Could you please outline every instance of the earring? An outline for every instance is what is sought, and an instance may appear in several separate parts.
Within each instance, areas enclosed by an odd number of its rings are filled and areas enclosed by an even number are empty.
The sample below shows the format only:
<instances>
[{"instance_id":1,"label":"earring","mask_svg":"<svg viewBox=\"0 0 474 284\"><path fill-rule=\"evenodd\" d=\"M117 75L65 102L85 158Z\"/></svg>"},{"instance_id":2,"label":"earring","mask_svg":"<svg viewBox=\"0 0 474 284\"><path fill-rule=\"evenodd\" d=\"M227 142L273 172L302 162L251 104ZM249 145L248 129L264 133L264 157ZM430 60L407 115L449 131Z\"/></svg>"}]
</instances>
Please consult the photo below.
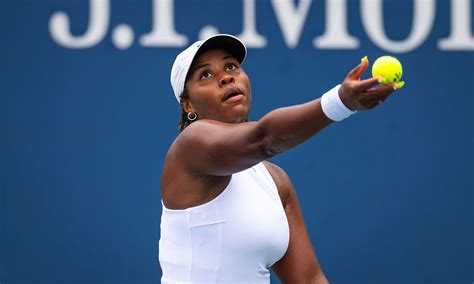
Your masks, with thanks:
<instances>
[{"instance_id":1,"label":"earring","mask_svg":"<svg viewBox=\"0 0 474 284\"><path fill-rule=\"evenodd\" d=\"M187 119L191 122L195 121L197 118L197 114L194 112L188 112L187 115Z\"/></svg>"}]
</instances>

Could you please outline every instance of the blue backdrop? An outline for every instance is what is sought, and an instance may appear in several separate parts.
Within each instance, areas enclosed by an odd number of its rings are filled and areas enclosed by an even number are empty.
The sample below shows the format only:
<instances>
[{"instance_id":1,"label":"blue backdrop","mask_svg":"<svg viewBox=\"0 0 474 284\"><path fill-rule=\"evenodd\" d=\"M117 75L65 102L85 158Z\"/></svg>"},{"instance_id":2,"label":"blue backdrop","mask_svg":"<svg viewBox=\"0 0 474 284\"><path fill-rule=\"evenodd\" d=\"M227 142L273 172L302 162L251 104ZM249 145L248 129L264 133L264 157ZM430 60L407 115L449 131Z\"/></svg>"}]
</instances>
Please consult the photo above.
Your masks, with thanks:
<instances>
[{"instance_id":1,"label":"blue backdrop","mask_svg":"<svg viewBox=\"0 0 474 284\"><path fill-rule=\"evenodd\" d=\"M1 178L0 189L0 283L159 283L160 275L157 246L161 211L160 194L160 175L166 151L176 136L180 112L169 83L169 72L174 58L183 47L208 33L217 31L239 35L243 33L244 22L263 38L263 43L249 35L249 53L244 66L251 79L254 101L250 119L256 120L272 109L314 99L340 82L365 54L372 62L380 55L393 54L403 62L406 85L381 106L330 126L310 141L272 159L289 173L298 193L307 225L323 269L332 283L473 283L473 254L473 122L474 68L473 4L471 0L433 1L429 0L377 1L243 0L239 1L197 0L116 1L100 0L2 1L0 23L2 42L0 49ZM331 25L346 31L339 46L335 43L325 46L313 41L326 33ZM382 22L377 23L376 4L381 4ZM457 33L450 45L439 43ZM418 43L412 31L425 26L419 30Z\"/></svg>"}]
</instances>

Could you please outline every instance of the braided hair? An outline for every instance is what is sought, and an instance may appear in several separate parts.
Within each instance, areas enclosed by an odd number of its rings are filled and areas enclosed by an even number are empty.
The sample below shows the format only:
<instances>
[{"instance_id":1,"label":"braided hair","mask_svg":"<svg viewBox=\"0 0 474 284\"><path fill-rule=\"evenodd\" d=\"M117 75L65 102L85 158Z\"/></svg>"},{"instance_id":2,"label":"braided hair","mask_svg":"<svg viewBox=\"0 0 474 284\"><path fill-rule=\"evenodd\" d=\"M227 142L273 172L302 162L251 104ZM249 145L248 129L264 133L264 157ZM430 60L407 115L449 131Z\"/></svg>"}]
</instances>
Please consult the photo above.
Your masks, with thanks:
<instances>
[{"instance_id":1,"label":"braided hair","mask_svg":"<svg viewBox=\"0 0 474 284\"><path fill-rule=\"evenodd\" d=\"M181 103L181 114L178 126L179 126L179 131L180 133L189 125L193 122L188 119L187 112L186 112ZM180 97L181 99L181 101L185 99L189 99L189 95L186 90L183 90L183 92Z\"/></svg>"}]
</instances>

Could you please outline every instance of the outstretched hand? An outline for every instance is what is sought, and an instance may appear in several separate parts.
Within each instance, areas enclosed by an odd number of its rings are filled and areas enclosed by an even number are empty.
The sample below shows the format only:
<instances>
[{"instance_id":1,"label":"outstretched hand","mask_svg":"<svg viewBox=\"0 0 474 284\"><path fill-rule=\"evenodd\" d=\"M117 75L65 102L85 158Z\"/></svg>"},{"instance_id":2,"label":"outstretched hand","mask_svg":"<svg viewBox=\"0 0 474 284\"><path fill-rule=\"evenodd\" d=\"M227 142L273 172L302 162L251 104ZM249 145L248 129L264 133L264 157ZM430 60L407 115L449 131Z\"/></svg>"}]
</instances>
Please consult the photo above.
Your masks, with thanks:
<instances>
[{"instance_id":1,"label":"outstretched hand","mask_svg":"<svg viewBox=\"0 0 474 284\"><path fill-rule=\"evenodd\" d=\"M351 70L341 85L339 91L339 95L343 103L350 109L354 111L357 110L371 109L385 101L398 87L396 83L386 85L374 86L380 83L380 78L372 78L364 80L360 79L363 74L369 66L369 61L365 58L363 58L358 66Z\"/></svg>"}]
</instances>

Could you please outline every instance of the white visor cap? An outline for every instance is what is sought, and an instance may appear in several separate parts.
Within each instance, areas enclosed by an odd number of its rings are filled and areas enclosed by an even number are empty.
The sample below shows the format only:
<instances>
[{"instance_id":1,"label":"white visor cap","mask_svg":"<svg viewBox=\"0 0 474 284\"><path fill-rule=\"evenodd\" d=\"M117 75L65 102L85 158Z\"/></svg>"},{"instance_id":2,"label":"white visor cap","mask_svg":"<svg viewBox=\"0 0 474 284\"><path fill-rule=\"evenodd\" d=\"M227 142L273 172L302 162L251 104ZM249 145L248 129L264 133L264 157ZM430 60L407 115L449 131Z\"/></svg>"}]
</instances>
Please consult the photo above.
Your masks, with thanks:
<instances>
[{"instance_id":1,"label":"white visor cap","mask_svg":"<svg viewBox=\"0 0 474 284\"><path fill-rule=\"evenodd\" d=\"M227 34L216 34L204 40L197 41L191 45L177 56L172 67L170 79L174 94L179 104L180 101L180 96L183 92L186 79L189 69L192 64L194 59L207 50L216 49L221 49L228 52L241 63L244 61L247 53L247 48L241 40L234 36Z\"/></svg>"}]
</instances>

